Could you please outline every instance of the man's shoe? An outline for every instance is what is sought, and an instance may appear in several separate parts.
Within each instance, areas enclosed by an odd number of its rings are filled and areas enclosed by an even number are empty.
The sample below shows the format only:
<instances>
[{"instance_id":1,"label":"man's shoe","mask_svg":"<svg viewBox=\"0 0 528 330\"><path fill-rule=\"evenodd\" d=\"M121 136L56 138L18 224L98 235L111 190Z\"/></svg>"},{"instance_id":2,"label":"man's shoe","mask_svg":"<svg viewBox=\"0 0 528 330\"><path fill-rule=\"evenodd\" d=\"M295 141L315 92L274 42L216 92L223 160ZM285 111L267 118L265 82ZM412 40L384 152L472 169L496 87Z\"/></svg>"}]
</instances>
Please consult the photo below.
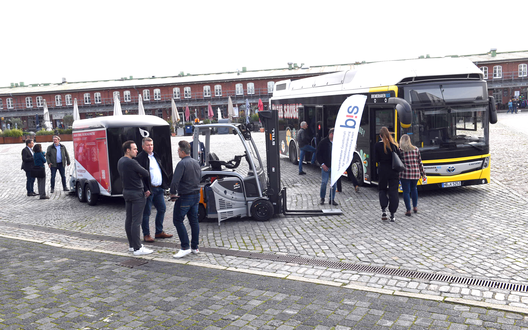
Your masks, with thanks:
<instances>
[{"instance_id":1,"label":"man's shoe","mask_svg":"<svg viewBox=\"0 0 528 330\"><path fill-rule=\"evenodd\" d=\"M54 193L54 188L51 188L50 193Z\"/></svg>"},{"instance_id":2,"label":"man's shoe","mask_svg":"<svg viewBox=\"0 0 528 330\"><path fill-rule=\"evenodd\" d=\"M32 193L28 193L27 196L33 197L31 196L35 196L39 195L34 192L30 192Z\"/></svg>"},{"instance_id":3,"label":"man's shoe","mask_svg":"<svg viewBox=\"0 0 528 330\"><path fill-rule=\"evenodd\" d=\"M321 198L320 203L320 205L324 205L325 203L325 199L323 198Z\"/></svg>"},{"instance_id":4,"label":"man's shoe","mask_svg":"<svg viewBox=\"0 0 528 330\"><path fill-rule=\"evenodd\" d=\"M181 250L177 253L174 255L172 256L175 258L181 258L186 256L190 254L191 253L191 249L186 249L188 250Z\"/></svg>"},{"instance_id":5,"label":"man's shoe","mask_svg":"<svg viewBox=\"0 0 528 330\"><path fill-rule=\"evenodd\" d=\"M329 204L335 206L339 205L338 204L338 203L334 201L336 200L331 200L333 201L329 201Z\"/></svg>"},{"instance_id":6,"label":"man's shoe","mask_svg":"<svg viewBox=\"0 0 528 330\"><path fill-rule=\"evenodd\" d=\"M130 252L134 252L134 248L133 247L129 247L128 251ZM143 246L144 245L141 245L141 249Z\"/></svg>"},{"instance_id":7,"label":"man's shoe","mask_svg":"<svg viewBox=\"0 0 528 330\"><path fill-rule=\"evenodd\" d=\"M67 187L63 187L63 191L69 191L69 189Z\"/></svg>"},{"instance_id":8,"label":"man's shoe","mask_svg":"<svg viewBox=\"0 0 528 330\"><path fill-rule=\"evenodd\" d=\"M359 193L360 188L358 187L360 186L355 186L355 192L358 193Z\"/></svg>"},{"instance_id":9,"label":"man's shoe","mask_svg":"<svg viewBox=\"0 0 528 330\"><path fill-rule=\"evenodd\" d=\"M299 175L304 175L307 173L303 171L301 171L300 173L299 171Z\"/></svg>"},{"instance_id":10,"label":"man's shoe","mask_svg":"<svg viewBox=\"0 0 528 330\"><path fill-rule=\"evenodd\" d=\"M390 218L390 222L394 222L395 220L395 215L393 214L391 214Z\"/></svg>"},{"instance_id":11,"label":"man's shoe","mask_svg":"<svg viewBox=\"0 0 528 330\"><path fill-rule=\"evenodd\" d=\"M382 215L381 219L384 221L388 220L386 211L384 208L382 211Z\"/></svg>"},{"instance_id":12,"label":"man's shoe","mask_svg":"<svg viewBox=\"0 0 528 330\"><path fill-rule=\"evenodd\" d=\"M139 250L135 250L133 253L135 256L146 255L153 253L154 251L150 249L146 248L142 246Z\"/></svg>"},{"instance_id":13,"label":"man's shoe","mask_svg":"<svg viewBox=\"0 0 528 330\"><path fill-rule=\"evenodd\" d=\"M151 243L155 242L154 238L153 238L149 235L145 235L144 238L144 242Z\"/></svg>"},{"instance_id":14,"label":"man's shoe","mask_svg":"<svg viewBox=\"0 0 528 330\"><path fill-rule=\"evenodd\" d=\"M160 233L155 235L155 238L162 238L160 239L166 238L170 238L174 236L171 234L166 234L164 231Z\"/></svg>"},{"instance_id":15,"label":"man's shoe","mask_svg":"<svg viewBox=\"0 0 528 330\"><path fill-rule=\"evenodd\" d=\"M191 249L192 254L199 254L200 252L198 248L196 249Z\"/></svg>"},{"instance_id":16,"label":"man's shoe","mask_svg":"<svg viewBox=\"0 0 528 330\"><path fill-rule=\"evenodd\" d=\"M50 199L50 197L48 196L44 196L40 197L40 199Z\"/></svg>"}]
</instances>

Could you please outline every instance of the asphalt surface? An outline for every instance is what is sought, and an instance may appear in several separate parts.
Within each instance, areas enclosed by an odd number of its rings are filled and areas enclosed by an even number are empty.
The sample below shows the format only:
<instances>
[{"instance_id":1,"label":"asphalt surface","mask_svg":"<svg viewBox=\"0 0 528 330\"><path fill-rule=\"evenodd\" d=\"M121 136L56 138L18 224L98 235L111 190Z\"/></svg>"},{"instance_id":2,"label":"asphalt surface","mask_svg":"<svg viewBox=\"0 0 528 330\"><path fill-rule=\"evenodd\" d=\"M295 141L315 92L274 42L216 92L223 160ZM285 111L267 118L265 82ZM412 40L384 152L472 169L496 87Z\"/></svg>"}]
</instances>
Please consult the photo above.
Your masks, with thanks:
<instances>
[{"instance_id":1,"label":"asphalt surface","mask_svg":"<svg viewBox=\"0 0 528 330\"><path fill-rule=\"evenodd\" d=\"M123 328L229 328L266 329L315 328L319 329L374 328L492 328L503 329L524 327L525 316L528 312L526 223L527 191L528 139L527 130L528 116L526 112L515 115L499 114L499 124L491 126L492 182L487 185L420 192L419 214L406 218L402 200L395 223L380 222L376 188L363 187L358 195L346 181L337 199L344 214L337 216L309 217L279 217L264 223L246 219L201 224L200 246L204 252L174 263L172 256L178 249L177 237L153 243L154 253L146 264L128 268L117 264L129 260L123 226L124 214L123 203L120 199L104 199L95 207L79 203L73 195L58 190L46 201L25 196L25 176L20 169L20 151L24 145L0 145L2 160L0 206L1 253L3 262L1 296L10 298L0 304L0 328L86 328L112 327ZM297 167L284 160L281 164L282 183L288 190L290 208L318 209L320 175L318 169L305 165L306 176L297 176ZM228 160L235 154L233 136L217 136L215 148L220 158ZM172 205L168 204L164 229L175 234L172 222ZM255 307L238 295L257 289ZM75 310L69 324L57 307ZM255 133L255 138L263 154L263 134ZM62 272L74 285L61 285ZM115 308L119 309L109 319L105 313ZM38 297L27 299L35 289ZM150 324L144 319L165 321ZM111 302L91 300L94 296ZM275 296L288 300L284 305ZM224 312L218 319L216 308ZM180 136L172 139L174 148ZM186 278L181 283L173 277ZM200 302L196 308L193 297ZM71 141L65 145L71 150Z\"/></svg>"}]
</instances>

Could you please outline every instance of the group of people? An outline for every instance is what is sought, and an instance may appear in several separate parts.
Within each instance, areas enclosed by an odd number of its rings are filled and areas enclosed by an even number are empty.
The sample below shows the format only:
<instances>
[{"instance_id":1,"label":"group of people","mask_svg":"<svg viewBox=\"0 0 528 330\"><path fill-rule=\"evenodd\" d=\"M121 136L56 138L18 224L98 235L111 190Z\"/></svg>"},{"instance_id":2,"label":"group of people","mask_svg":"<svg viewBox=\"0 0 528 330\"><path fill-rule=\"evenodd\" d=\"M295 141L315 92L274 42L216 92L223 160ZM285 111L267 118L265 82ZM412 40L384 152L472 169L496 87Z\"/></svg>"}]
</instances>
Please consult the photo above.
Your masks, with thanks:
<instances>
[{"instance_id":1,"label":"group of people","mask_svg":"<svg viewBox=\"0 0 528 330\"><path fill-rule=\"evenodd\" d=\"M56 135L53 138L53 142L44 153L40 143L35 144L33 139L29 139L25 140L26 146L22 151L22 164L21 169L25 171L26 175L26 184L27 196L40 196L40 199L47 199L51 198L46 193L46 175L45 164L47 164L51 171L50 186L51 186L50 193L54 193L56 174L59 170L64 191L68 191L65 173L65 168L70 165L70 160L68 152L65 146L60 143L60 137ZM39 194L35 193L34 186L35 179L37 179L37 183Z\"/></svg>"},{"instance_id":2,"label":"group of people","mask_svg":"<svg viewBox=\"0 0 528 330\"><path fill-rule=\"evenodd\" d=\"M120 175L123 187L123 195L126 207L125 229L129 244L129 251L136 255L146 255L154 252L142 245L140 235L143 229L144 242L151 243L157 238L161 239L174 237L162 229L166 210L164 195L165 190L170 188L170 200L174 202L173 221L181 243L181 249L175 254L173 258L181 258L191 253L199 254L199 231L198 212L200 193L201 168L198 161L190 157L191 147L187 141L179 141L178 146L178 154L181 160L177 165L173 173L167 173L160 159L154 151L154 142L149 136L142 139L142 152L138 154L138 148L134 141L130 140L123 143L122 148L124 155L118 162L118 171ZM152 206L156 207L157 213L155 219L155 233L154 238L150 235L149 222ZM191 229L191 238L190 243L186 228L183 221L186 214L189 220Z\"/></svg>"},{"instance_id":3,"label":"group of people","mask_svg":"<svg viewBox=\"0 0 528 330\"><path fill-rule=\"evenodd\" d=\"M379 134L381 141L376 143L374 150L375 161L378 165L378 174L379 200L382 211L382 220L394 221L399 202L398 188L400 183L403 191L403 196L406 207L405 215L410 216L418 211L417 205L418 201L417 183L421 178L424 183L428 180L425 174L419 149L412 145L410 136L406 134L402 135L399 144L395 142L387 127L382 127ZM306 152L312 152L311 164L320 163L321 170L320 204L324 205L327 187L330 176L332 147L334 132L333 128L329 130L328 136L321 141L315 149L311 144L311 138L307 130L308 124L303 121L300 125L300 129L297 135L297 141L300 149L299 168L299 175L307 174L303 171L303 162ZM330 188L329 199L329 204L337 206L335 199L336 192L341 190L340 179ZM392 169L393 152L401 159L405 166L405 170L401 172ZM353 174L348 175L355 188L355 192L359 192L359 183ZM390 215L388 218L387 207Z\"/></svg>"},{"instance_id":4,"label":"group of people","mask_svg":"<svg viewBox=\"0 0 528 330\"><path fill-rule=\"evenodd\" d=\"M518 101L515 99L510 99L508 103L508 109L507 113L511 112L512 114L515 113L513 112L518 113Z\"/></svg>"}]
</instances>

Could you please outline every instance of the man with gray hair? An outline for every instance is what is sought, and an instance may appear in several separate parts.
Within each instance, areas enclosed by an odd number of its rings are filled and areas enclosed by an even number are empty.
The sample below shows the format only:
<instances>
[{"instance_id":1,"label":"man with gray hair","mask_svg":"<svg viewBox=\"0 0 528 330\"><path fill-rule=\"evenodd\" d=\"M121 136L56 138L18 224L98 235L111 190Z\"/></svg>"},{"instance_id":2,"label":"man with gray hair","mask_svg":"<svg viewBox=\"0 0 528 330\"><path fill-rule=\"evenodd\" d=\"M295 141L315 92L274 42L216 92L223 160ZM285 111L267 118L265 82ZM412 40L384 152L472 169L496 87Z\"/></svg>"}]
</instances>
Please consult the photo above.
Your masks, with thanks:
<instances>
[{"instance_id":1,"label":"man with gray hair","mask_svg":"<svg viewBox=\"0 0 528 330\"><path fill-rule=\"evenodd\" d=\"M316 160L316 148L310 145L312 139L307 129L308 127L307 123L304 120L300 125L300 129L297 134L297 140L299 147L300 151L299 164L299 175L307 174L303 170L303 165L304 157L306 152L311 152L312 154L311 164L314 165Z\"/></svg>"},{"instance_id":2,"label":"man with gray hair","mask_svg":"<svg viewBox=\"0 0 528 330\"><path fill-rule=\"evenodd\" d=\"M59 172L61 177L63 190L68 192L66 179L65 174L65 167L70 165L70 160L69 155L65 146L60 143L61 138L57 135L53 135L53 145L48 146L46 154L46 160L51 170L51 176L50 180L51 188L51 193L54 193L55 180L57 169Z\"/></svg>"}]
</instances>

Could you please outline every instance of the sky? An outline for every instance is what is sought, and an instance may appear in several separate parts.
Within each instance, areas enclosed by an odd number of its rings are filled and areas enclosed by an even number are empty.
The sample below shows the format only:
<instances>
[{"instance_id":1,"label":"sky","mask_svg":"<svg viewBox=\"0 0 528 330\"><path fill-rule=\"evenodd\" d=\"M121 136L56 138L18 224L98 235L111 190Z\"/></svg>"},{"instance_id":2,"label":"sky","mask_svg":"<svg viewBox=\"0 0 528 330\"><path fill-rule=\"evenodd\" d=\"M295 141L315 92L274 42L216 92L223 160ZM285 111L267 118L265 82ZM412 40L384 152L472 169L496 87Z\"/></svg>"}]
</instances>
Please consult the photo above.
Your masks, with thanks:
<instances>
[{"instance_id":1,"label":"sky","mask_svg":"<svg viewBox=\"0 0 528 330\"><path fill-rule=\"evenodd\" d=\"M467 0L421 1L408 0L378 1L335 0L315 1L268 0L264 1L215 0L189 1L176 0L122 1L117 0L67 1L57 0L29 1L8 1L2 4L0 55L0 87L8 86L12 83L60 83L64 77L70 82L115 79L132 76L136 78L174 76L182 72L190 74L232 72L245 67L250 70L286 68L289 62L308 65L326 65L398 59L417 58L422 55L435 56L481 54L496 48L498 52L527 50L525 17L528 7L528 1L501 0L499 6L489 2Z\"/></svg>"}]
</instances>

